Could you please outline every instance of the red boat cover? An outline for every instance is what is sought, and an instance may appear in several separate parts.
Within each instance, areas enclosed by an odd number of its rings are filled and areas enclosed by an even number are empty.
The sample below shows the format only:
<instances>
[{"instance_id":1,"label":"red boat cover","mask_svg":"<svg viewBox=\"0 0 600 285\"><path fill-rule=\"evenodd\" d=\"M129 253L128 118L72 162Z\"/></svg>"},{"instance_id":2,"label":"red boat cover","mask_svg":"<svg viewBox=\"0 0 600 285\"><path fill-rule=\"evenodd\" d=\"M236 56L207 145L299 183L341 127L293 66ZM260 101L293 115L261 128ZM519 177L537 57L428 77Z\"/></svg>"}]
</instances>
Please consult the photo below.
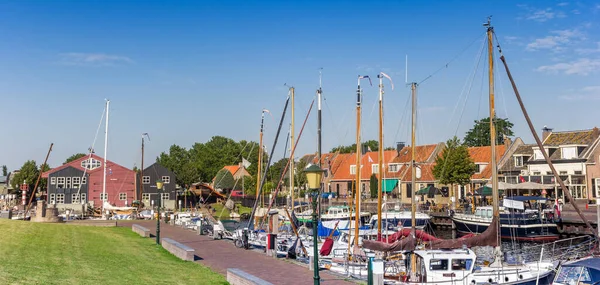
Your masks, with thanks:
<instances>
[{"instance_id":1,"label":"red boat cover","mask_svg":"<svg viewBox=\"0 0 600 285\"><path fill-rule=\"evenodd\" d=\"M332 239L328 237L324 242L321 249L320 248L319 254L322 256L328 256L331 252L333 245L333 241Z\"/></svg>"},{"instance_id":2,"label":"red boat cover","mask_svg":"<svg viewBox=\"0 0 600 285\"><path fill-rule=\"evenodd\" d=\"M425 247L428 249L455 249L465 247L470 248L476 246L498 246L498 221L495 216L488 228L481 235L471 235L465 236L459 239L444 240L442 239L431 239L432 236L427 234L425 235L421 230L421 234L416 234L416 238L414 238L410 235L400 240L396 240L392 243L388 243L377 241L363 240L363 247L371 250L388 252L401 251L407 251L414 250L418 240L425 241ZM402 237L405 230L403 230L393 235L398 234L398 237Z\"/></svg>"}]
</instances>

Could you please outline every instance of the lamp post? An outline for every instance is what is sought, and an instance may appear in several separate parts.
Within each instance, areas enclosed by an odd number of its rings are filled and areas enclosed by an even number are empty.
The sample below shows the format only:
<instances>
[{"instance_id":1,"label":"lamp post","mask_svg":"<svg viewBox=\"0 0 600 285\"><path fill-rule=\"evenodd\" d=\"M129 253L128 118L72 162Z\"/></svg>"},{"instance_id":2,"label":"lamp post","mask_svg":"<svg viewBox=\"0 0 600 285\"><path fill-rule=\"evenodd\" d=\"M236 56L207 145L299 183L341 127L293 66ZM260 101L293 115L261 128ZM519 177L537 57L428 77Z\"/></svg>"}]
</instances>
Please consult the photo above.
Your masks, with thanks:
<instances>
[{"instance_id":1,"label":"lamp post","mask_svg":"<svg viewBox=\"0 0 600 285\"><path fill-rule=\"evenodd\" d=\"M157 216L156 235L156 244L159 245L160 243L160 210L162 197L161 195L161 191L163 188L164 184L162 180L157 180L156 183L157 191L157 195L159 196L157 208Z\"/></svg>"},{"instance_id":2,"label":"lamp post","mask_svg":"<svg viewBox=\"0 0 600 285\"><path fill-rule=\"evenodd\" d=\"M313 237L314 259L313 257L314 265L314 284L316 285L320 284L319 270L318 259L318 250L317 237L318 239L317 231L318 227L317 210L317 202L319 195L321 186L321 182L323 171L319 166L312 164L303 171L306 173L307 180L312 198L312 207L313 211L312 215L313 223Z\"/></svg>"}]
</instances>

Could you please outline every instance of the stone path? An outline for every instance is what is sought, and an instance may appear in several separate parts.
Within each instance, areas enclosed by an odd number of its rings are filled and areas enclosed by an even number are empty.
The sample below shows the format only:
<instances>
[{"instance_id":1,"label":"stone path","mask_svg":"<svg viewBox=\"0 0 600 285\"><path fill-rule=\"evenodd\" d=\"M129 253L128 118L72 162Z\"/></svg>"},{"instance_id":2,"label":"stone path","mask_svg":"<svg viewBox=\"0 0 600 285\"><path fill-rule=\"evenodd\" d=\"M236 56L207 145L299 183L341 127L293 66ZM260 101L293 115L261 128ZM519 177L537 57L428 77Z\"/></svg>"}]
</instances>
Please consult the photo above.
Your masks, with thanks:
<instances>
[{"instance_id":1,"label":"stone path","mask_svg":"<svg viewBox=\"0 0 600 285\"><path fill-rule=\"evenodd\" d=\"M237 268L262 279L274 284L297 285L313 284L313 273L308 269L308 265L304 266L292 263L283 259L276 259L255 251L236 248L230 240L214 240L207 236L197 235L195 232L178 227L161 223L161 238L164 237L170 238L195 249L196 255L201 259L195 261L210 268L215 271L221 274L226 275L227 268ZM355 284L357 283L345 280L341 277L330 274L325 271L320 271L321 283L326 285L349 284ZM133 224L139 224L149 229L154 236L156 229L156 221L119 221L117 226L129 227Z\"/></svg>"}]
</instances>

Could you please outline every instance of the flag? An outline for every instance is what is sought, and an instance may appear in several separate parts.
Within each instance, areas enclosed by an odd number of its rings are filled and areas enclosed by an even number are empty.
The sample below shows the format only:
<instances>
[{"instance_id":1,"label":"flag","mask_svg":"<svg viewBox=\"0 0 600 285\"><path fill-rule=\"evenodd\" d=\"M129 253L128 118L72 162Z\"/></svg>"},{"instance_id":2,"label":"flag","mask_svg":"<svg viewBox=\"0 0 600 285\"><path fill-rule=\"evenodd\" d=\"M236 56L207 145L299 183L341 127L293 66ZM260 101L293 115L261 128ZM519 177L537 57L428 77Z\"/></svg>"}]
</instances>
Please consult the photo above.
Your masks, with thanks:
<instances>
[{"instance_id":1,"label":"flag","mask_svg":"<svg viewBox=\"0 0 600 285\"><path fill-rule=\"evenodd\" d=\"M526 181L523 176L519 176L519 179L521 183L525 183Z\"/></svg>"},{"instance_id":2,"label":"flag","mask_svg":"<svg viewBox=\"0 0 600 285\"><path fill-rule=\"evenodd\" d=\"M262 111L270 114L270 111L266 109L263 109Z\"/></svg>"},{"instance_id":3,"label":"flag","mask_svg":"<svg viewBox=\"0 0 600 285\"><path fill-rule=\"evenodd\" d=\"M372 163L374 162L370 156L368 156L368 160L371 164Z\"/></svg>"},{"instance_id":4,"label":"flag","mask_svg":"<svg viewBox=\"0 0 600 285\"><path fill-rule=\"evenodd\" d=\"M391 84L392 90L394 90L394 85L392 80L390 76L382 72L380 72L380 74L390 80Z\"/></svg>"},{"instance_id":5,"label":"flag","mask_svg":"<svg viewBox=\"0 0 600 285\"><path fill-rule=\"evenodd\" d=\"M359 76L359 80L362 79L366 79L364 78L369 79L369 82L372 87L372 83L370 77L367 75L363 76Z\"/></svg>"},{"instance_id":6,"label":"flag","mask_svg":"<svg viewBox=\"0 0 600 285\"><path fill-rule=\"evenodd\" d=\"M244 168L248 168L251 164L249 161L244 158L242 158L242 164Z\"/></svg>"}]
</instances>

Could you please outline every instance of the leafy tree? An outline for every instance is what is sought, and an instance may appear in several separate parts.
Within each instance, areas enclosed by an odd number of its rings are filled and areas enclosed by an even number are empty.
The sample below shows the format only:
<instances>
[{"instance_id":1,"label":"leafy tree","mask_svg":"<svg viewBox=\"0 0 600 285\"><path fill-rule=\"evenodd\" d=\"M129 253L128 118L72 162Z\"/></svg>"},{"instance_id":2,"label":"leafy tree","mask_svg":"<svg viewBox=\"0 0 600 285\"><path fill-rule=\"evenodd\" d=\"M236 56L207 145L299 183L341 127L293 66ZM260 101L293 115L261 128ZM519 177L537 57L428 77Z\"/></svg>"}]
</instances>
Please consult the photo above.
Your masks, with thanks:
<instances>
[{"instance_id":1,"label":"leafy tree","mask_svg":"<svg viewBox=\"0 0 600 285\"><path fill-rule=\"evenodd\" d=\"M491 146L490 135L490 118L488 117L477 121L476 119L475 123L474 127L467 132L464 138L464 143L468 146ZM494 119L495 123L496 135L496 144L504 144L504 137L509 137L514 135L512 130L513 124L506 119L495 117Z\"/></svg>"},{"instance_id":2,"label":"leafy tree","mask_svg":"<svg viewBox=\"0 0 600 285\"><path fill-rule=\"evenodd\" d=\"M18 191L21 185L24 181L29 185L29 190L33 189L35 185L34 185L39 175L39 170L34 160L27 160L20 169L20 171L11 178L11 187L20 193L22 191Z\"/></svg>"},{"instance_id":3,"label":"leafy tree","mask_svg":"<svg viewBox=\"0 0 600 285\"><path fill-rule=\"evenodd\" d=\"M296 170L295 173L295 185L296 189L304 189L307 183L306 174L304 173L304 169L308 166L308 162L306 161L301 160L296 164L295 165ZM301 191L297 191L297 197Z\"/></svg>"},{"instance_id":4,"label":"leafy tree","mask_svg":"<svg viewBox=\"0 0 600 285\"><path fill-rule=\"evenodd\" d=\"M217 172L214 183L214 187L218 189L229 190L233 189L235 182L232 174L226 169L221 169L221 170Z\"/></svg>"},{"instance_id":5,"label":"leafy tree","mask_svg":"<svg viewBox=\"0 0 600 285\"><path fill-rule=\"evenodd\" d=\"M246 177L243 184L244 186L244 191L245 195L251 197L255 197L256 193L256 175L251 176L253 177Z\"/></svg>"},{"instance_id":6,"label":"leafy tree","mask_svg":"<svg viewBox=\"0 0 600 285\"><path fill-rule=\"evenodd\" d=\"M287 164L289 160L288 158L283 158L273 164L269 169L269 173L268 177L269 177L271 181L275 183L275 185L278 183ZM286 174L284 177L283 181L284 185L289 185L289 172L286 172Z\"/></svg>"},{"instance_id":7,"label":"leafy tree","mask_svg":"<svg viewBox=\"0 0 600 285\"><path fill-rule=\"evenodd\" d=\"M450 185L451 187L451 197L455 197L454 192L454 185L465 185L469 183L473 174L476 172L476 166L471 159L466 145L462 145L456 136L446 142L446 148L442 151L441 155L436 158L436 164L433 169L433 175L441 184ZM456 200L452 203L454 208Z\"/></svg>"},{"instance_id":8,"label":"leafy tree","mask_svg":"<svg viewBox=\"0 0 600 285\"><path fill-rule=\"evenodd\" d=\"M370 178L370 197L373 198L377 198L378 196L378 179L376 175L374 174L372 174Z\"/></svg>"},{"instance_id":9,"label":"leafy tree","mask_svg":"<svg viewBox=\"0 0 600 285\"><path fill-rule=\"evenodd\" d=\"M3 164L2 169L3 176L7 176L8 174L7 167L8 166L4 165Z\"/></svg>"},{"instance_id":10,"label":"leafy tree","mask_svg":"<svg viewBox=\"0 0 600 285\"><path fill-rule=\"evenodd\" d=\"M349 146L341 146L335 147L329 152L333 152L346 153L355 153L356 151L356 143L353 144ZM367 146L370 151L378 151L379 147L378 148L379 145L378 141L374 140L370 140L362 143L362 145Z\"/></svg>"},{"instance_id":11,"label":"leafy tree","mask_svg":"<svg viewBox=\"0 0 600 285\"><path fill-rule=\"evenodd\" d=\"M82 153L77 153L75 154L74 154L67 158L63 164L63 165L78 159L86 156L86 154Z\"/></svg>"}]
</instances>

